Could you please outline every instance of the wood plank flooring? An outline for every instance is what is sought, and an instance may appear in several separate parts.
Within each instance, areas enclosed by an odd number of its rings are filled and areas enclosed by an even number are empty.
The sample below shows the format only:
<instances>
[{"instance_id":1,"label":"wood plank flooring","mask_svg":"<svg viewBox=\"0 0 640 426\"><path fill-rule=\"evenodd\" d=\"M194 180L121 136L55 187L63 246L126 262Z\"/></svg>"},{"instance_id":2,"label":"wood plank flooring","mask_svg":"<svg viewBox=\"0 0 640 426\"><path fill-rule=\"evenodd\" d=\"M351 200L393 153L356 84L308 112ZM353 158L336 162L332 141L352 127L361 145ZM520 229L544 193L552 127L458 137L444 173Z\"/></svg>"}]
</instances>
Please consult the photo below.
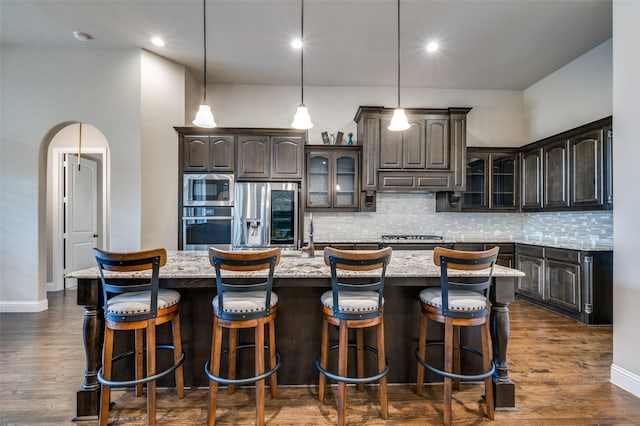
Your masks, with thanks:
<instances>
[{"instance_id":1,"label":"wood plank flooring","mask_svg":"<svg viewBox=\"0 0 640 426\"><path fill-rule=\"evenodd\" d=\"M484 417L484 405L479 402L484 389L479 385L469 384L454 392L453 417L454 424L547 425L640 425L640 400L609 383L609 370L612 360L612 327L589 327L522 301L511 304L511 336L509 347L510 376L516 383L516 412L496 412L494 423ZM49 293L49 310L39 313L0 313L0 425L91 425L96 421L71 422L75 412L75 395L80 386L85 366L81 332L83 309L75 304L76 291ZM389 420L380 420L377 387L369 387L363 392L348 388L347 422L353 425L409 425L440 424L442 417L442 385L428 385L422 397L417 396L413 385L389 387ZM336 388L331 386L324 404L317 401L317 386L280 388L278 398L266 400L266 423L272 425L330 425L336 422L335 402ZM184 400L177 400L174 392L161 388L158 393L158 423L166 425L201 425L206 421L207 389L188 389ZM217 425L250 425L255 423L254 391L250 388L241 388L234 396L222 391L219 398ZM146 425L145 397L136 398L132 392L114 391L111 425Z\"/></svg>"}]
</instances>

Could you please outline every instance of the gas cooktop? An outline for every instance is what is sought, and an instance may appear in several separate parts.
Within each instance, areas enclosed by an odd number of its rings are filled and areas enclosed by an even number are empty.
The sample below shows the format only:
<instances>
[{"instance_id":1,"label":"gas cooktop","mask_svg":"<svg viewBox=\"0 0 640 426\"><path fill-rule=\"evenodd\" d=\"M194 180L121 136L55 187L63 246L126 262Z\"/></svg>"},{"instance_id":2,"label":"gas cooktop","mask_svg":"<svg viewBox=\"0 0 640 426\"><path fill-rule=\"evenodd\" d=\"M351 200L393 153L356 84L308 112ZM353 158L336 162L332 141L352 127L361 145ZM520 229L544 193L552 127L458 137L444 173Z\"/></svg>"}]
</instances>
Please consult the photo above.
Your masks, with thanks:
<instances>
[{"instance_id":1,"label":"gas cooktop","mask_svg":"<svg viewBox=\"0 0 640 426\"><path fill-rule=\"evenodd\" d=\"M382 240L395 240L418 241L425 241L423 240L432 241L442 241L443 237L439 235L405 235L399 234L401 235L381 235Z\"/></svg>"}]
</instances>

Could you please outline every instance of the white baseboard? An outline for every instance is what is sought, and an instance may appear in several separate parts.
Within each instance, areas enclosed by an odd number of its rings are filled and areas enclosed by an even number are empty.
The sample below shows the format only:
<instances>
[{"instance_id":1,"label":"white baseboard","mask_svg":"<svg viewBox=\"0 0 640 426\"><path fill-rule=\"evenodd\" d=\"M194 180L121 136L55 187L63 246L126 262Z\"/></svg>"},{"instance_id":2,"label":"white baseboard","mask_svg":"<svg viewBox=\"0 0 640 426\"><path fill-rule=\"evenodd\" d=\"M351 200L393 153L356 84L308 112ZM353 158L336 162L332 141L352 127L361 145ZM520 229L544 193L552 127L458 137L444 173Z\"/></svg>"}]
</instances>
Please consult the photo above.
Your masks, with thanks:
<instances>
[{"instance_id":1,"label":"white baseboard","mask_svg":"<svg viewBox=\"0 0 640 426\"><path fill-rule=\"evenodd\" d=\"M47 282L46 285L46 290L47 292L54 291L56 290L53 282Z\"/></svg>"},{"instance_id":2,"label":"white baseboard","mask_svg":"<svg viewBox=\"0 0 640 426\"><path fill-rule=\"evenodd\" d=\"M39 301L0 301L0 313L19 312L39 312L44 311L48 309L48 300L44 299Z\"/></svg>"},{"instance_id":3,"label":"white baseboard","mask_svg":"<svg viewBox=\"0 0 640 426\"><path fill-rule=\"evenodd\" d=\"M610 381L615 385L631 393L640 398L640 376L624 369L612 363L611 370Z\"/></svg>"}]
</instances>

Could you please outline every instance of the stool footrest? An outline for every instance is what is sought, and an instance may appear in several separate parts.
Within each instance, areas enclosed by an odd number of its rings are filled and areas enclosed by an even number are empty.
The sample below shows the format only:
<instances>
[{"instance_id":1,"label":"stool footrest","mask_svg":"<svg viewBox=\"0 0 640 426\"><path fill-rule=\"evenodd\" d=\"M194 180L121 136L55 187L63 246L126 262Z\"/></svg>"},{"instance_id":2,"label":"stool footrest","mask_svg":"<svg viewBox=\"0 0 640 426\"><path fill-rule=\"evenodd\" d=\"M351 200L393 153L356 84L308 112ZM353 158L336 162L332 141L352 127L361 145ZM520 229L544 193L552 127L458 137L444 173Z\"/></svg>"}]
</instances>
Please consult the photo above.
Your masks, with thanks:
<instances>
[{"instance_id":1,"label":"stool footrest","mask_svg":"<svg viewBox=\"0 0 640 426\"><path fill-rule=\"evenodd\" d=\"M217 376L210 372L210 361L207 361L204 368L205 373L209 379L223 385L242 385L251 384L267 378L279 370L281 366L281 358L280 353L276 351L276 365L272 368L264 373L259 375L241 379L231 379ZM237 346L236 349L240 349L255 348L255 344L246 344ZM228 353L229 349L228 348L221 351L221 354ZM265 344L264 349L268 351L269 346Z\"/></svg>"},{"instance_id":2,"label":"stool footrest","mask_svg":"<svg viewBox=\"0 0 640 426\"><path fill-rule=\"evenodd\" d=\"M387 375L389 371L389 363L387 358L385 358L385 368L377 374L370 376L358 378L352 377L340 376L332 373L321 366L320 359L320 355L317 355L315 359L315 365L319 372L328 378L336 381L354 384L361 384L374 382L378 381ZM364 349L370 352L378 354L378 350L373 347L365 345ZM329 347L330 352L340 347L336 344ZM357 344L349 344L348 347L353 348L357 348Z\"/></svg>"},{"instance_id":3,"label":"stool footrest","mask_svg":"<svg viewBox=\"0 0 640 426\"><path fill-rule=\"evenodd\" d=\"M173 372L185 362L185 353L182 352L181 357L178 361L166 369L151 376L144 377L140 379L123 381L125 380L108 380L103 377L103 367L98 371L97 378L102 385L114 388L135 386L157 380ZM118 355L112 358L112 361L116 361L134 355L135 351L130 351ZM160 349L175 350L174 345L157 345L155 350Z\"/></svg>"},{"instance_id":4,"label":"stool footrest","mask_svg":"<svg viewBox=\"0 0 640 426\"><path fill-rule=\"evenodd\" d=\"M428 370L438 375L450 378L455 380L468 381L472 381L483 380L494 375L495 371L495 365L493 361L491 361L491 368L487 372L475 375L463 375L444 371L432 366L420 357L419 352L419 348L416 348L415 353L415 357L422 366ZM461 349L479 356L483 353L474 348L466 346L460 346ZM444 342L440 341L426 343L427 346L444 345Z\"/></svg>"}]
</instances>

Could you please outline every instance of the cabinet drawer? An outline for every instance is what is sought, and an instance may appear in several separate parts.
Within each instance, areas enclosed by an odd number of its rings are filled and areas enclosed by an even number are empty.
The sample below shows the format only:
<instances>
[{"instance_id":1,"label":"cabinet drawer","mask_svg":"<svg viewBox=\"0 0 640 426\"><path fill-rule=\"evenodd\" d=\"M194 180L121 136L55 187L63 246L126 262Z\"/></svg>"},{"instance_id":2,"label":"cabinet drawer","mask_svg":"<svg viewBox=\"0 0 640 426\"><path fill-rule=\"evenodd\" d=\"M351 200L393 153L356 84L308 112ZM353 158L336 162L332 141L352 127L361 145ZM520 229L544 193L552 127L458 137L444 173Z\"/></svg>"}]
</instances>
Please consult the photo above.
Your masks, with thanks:
<instances>
[{"instance_id":1,"label":"cabinet drawer","mask_svg":"<svg viewBox=\"0 0 640 426\"><path fill-rule=\"evenodd\" d=\"M571 250L551 248L546 248L546 258L560 261L564 262L569 263L579 264L580 260L580 252Z\"/></svg>"},{"instance_id":2,"label":"cabinet drawer","mask_svg":"<svg viewBox=\"0 0 640 426\"><path fill-rule=\"evenodd\" d=\"M535 257L543 258L544 256L545 248L541 246L523 245L519 245L518 248L518 252L519 254L528 256Z\"/></svg>"},{"instance_id":3,"label":"cabinet drawer","mask_svg":"<svg viewBox=\"0 0 640 426\"><path fill-rule=\"evenodd\" d=\"M514 244L502 244L490 243L486 243L485 246L485 250L491 249L492 248L496 246L499 247L499 255L508 254L514 254L515 250L514 248Z\"/></svg>"},{"instance_id":4,"label":"cabinet drawer","mask_svg":"<svg viewBox=\"0 0 640 426\"><path fill-rule=\"evenodd\" d=\"M456 243L454 244L454 248L455 250L468 251L480 251L484 250L484 244L482 243Z\"/></svg>"}]
</instances>

